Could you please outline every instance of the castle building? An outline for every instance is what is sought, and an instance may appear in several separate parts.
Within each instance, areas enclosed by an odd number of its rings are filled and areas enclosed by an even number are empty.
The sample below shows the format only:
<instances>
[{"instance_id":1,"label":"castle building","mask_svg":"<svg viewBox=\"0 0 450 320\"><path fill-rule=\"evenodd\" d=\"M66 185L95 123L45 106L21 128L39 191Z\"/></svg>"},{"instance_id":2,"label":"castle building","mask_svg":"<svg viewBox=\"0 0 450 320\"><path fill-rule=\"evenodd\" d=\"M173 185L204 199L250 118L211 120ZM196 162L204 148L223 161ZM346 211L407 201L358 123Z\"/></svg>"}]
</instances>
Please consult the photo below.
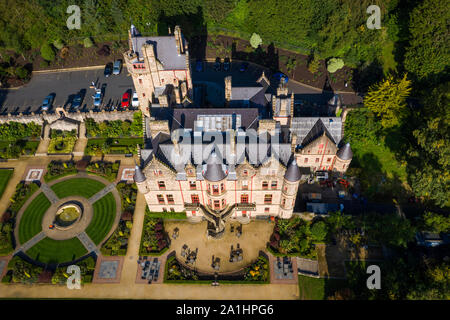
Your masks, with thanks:
<instances>
[{"instance_id":1,"label":"castle building","mask_svg":"<svg viewBox=\"0 0 450 320\"><path fill-rule=\"evenodd\" d=\"M132 25L129 31L129 50L124 53L124 60L129 73L132 77L143 114L149 116L150 105L158 105L164 107L169 107L175 104L179 104L191 100L192 96L192 82L189 58L188 44L178 25L174 29L173 35L165 36L145 37L140 35L139 31Z\"/></svg>"},{"instance_id":2,"label":"castle building","mask_svg":"<svg viewBox=\"0 0 450 320\"><path fill-rule=\"evenodd\" d=\"M353 153L349 144L342 144L342 122L340 117L294 117L294 94L289 92L284 80L274 91L264 71L254 86L233 87L231 75L224 78L224 92L225 104L223 108L200 108L189 105L192 100L192 83L187 44L177 26L172 37L141 37L133 26L130 32L130 50L125 55L128 68L132 75L140 100L145 97L142 110L145 116L143 121L145 146L139 150L140 164L136 166L135 181L151 210L159 212L185 212L191 222L208 220L208 236L221 237L226 219L235 219L244 224L255 218L277 217L287 219L292 216L296 202L299 186L320 170L339 176L343 175L350 165Z\"/></svg>"}]
</instances>

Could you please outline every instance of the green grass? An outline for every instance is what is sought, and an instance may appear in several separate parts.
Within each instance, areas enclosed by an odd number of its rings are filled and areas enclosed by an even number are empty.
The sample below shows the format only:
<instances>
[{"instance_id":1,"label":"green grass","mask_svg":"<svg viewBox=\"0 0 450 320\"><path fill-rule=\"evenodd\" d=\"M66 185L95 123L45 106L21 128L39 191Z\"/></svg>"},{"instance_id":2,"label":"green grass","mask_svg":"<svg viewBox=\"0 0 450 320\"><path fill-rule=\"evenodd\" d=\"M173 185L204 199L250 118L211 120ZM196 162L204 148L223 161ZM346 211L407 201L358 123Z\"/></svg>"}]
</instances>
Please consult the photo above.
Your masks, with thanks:
<instances>
[{"instance_id":1,"label":"green grass","mask_svg":"<svg viewBox=\"0 0 450 320\"><path fill-rule=\"evenodd\" d=\"M13 169L1 169L0 172L0 197L2 196L5 189L13 173Z\"/></svg>"},{"instance_id":2,"label":"green grass","mask_svg":"<svg viewBox=\"0 0 450 320\"><path fill-rule=\"evenodd\" d=\"M315 278L302 275L298 275L298 283L299 287L300 299L305 300L325 300L328 296L333 295L335 291L341 288L346 286L346 280L342 279L333 279Z\"/></svg>"},{"instance_id":3,"label":"green grass","mask_svg":"<svg viewBox=\"0 0 450 320\"><path fill-rule=\"evenodd\" d=\"M42 230L42 220L45 213L51 204L50 202L43 193L40 193L28 206L24 212L20 221L19 228L19 240L22 245L29 240L37 234Z\"/></svg>"},{"instance_id":4,"label":"green grass","mask_svg":"<svg viewBox=\"0 0 450 320\"><path fill-rule=\"evenodd\" d=\"M52 186L51 188L59 198L62 198L70 196L79 196L89 198L101 190L106 186L99 181L87 178L74 178L64 181L60 182Z\"/></svg>"},{"instance_id":5,"label":"green grass","mask_svg":"<svg viewBox=\"0 0 450 320\"><path fill-rule=\"evenodd\" d=\"M67 240L54 240L49 238L45 238L39 242L27 251L26 254L33 259L40 262L45 263L58 263L69 262L77 259L83 256L88 253L83 245L78 238L74 238Z\"/></svg>"},{"instance_id":6,"label":"green grass","mask_svg":"<svg viewBox=\"0 0 450 320\"><path fill-rule=\"evenodd\" d=\"M114 222L116 215L116 205L114 197L112 193L109 193L93 204L93 217L91 222L87 228L86 232L93 242L97 245L106 237L112 226Z\"/></svg>"},{"instance_id":7,"label":"green grass","mask_svg":"<svg viewBox=\"0 0 450 320\"><path fill-rule=\"evenodd\" d=\"M381 57L382 57L383 70L384 74L388 74L390 72L396 72L397 70L397 64L395 60L394 51L394 45L395 45L393 41L387 41L382 47L382 53Z\"/></svg>"},{"instance_id":8,"label":"green grass","mask_svg":"<svg viewBox=\"0 0 450 320\"><path fill-rule=\"evenodd\" d=\"M136 144L143 145L143 138L92 138L88 140L87 145L85 149L85 154L88 155L116 154L122 154L131 153L136 154L137 151ZM111 142L109 143L107 148L105 143L107 140Z\"/></svg>"}]
</instances>

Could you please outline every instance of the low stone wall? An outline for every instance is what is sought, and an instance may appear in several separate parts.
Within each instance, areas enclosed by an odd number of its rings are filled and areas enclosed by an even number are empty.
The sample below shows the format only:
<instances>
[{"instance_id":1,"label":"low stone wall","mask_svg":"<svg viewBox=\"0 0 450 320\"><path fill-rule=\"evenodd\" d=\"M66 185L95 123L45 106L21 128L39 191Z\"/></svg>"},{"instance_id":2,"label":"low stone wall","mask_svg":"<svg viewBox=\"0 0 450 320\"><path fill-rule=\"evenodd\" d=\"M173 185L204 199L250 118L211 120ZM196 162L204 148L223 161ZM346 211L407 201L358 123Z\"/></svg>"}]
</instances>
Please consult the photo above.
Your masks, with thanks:
<instances>
[{"instance_id":1,"label":"low stone wall","mask_svg":"<svg viewBox=\"0 0 450 320\"><path fill-rule=\"evenodd\" d=\"M67 118L83 122L88 118L92 118L95 122L112 121L119 120L123 121L127 120L132 121L135 110L113 111L94 111L82 112L79 110L75 112L65 112ZM0 124L12 122L17 122L25 124L32 122L41 125L45 123L52 123L59 119L61 114L53 112L48 113L44 111L41 113L35 113L25 114L21 113L15 114L0 115Z\"/></svg>"}]
</instances>

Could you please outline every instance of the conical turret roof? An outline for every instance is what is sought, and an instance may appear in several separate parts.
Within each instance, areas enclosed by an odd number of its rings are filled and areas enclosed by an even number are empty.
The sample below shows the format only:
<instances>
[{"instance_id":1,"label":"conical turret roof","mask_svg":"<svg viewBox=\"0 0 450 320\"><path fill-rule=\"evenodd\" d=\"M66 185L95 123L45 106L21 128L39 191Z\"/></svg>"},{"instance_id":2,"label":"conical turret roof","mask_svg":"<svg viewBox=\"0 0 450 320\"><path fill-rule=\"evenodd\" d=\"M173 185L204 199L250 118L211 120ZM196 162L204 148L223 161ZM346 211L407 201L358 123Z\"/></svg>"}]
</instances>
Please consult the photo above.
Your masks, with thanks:
<instances>
[{"instance_id":1,"label":"conical turret roof","mask_svg":"<svg viewBox=\"0 0 450 320\"><path fill-rule=\"evenodd\" d=\"M351 160L353 155L353 153L350 146L350 143L346 143L344 146L339 149L336 155L339 158L342 160Z\"/></svg>"},{"instance_id":2,"label":"conical turret roof","mask_svg":"<svg viewBox=\"0 0 450 320\"><path fill-rule=\"evenodd\" d=\"M284 178L288 181L293 182L299 181L301 177L301 173L296 161L295 157L289 165L285 173L285 174Z\"/></svg>"},{"instance_id":3,"label":"conical turret roof","mask_svg":"<svg viewBox=\"0 0 450 320\"><path fill-rule=\"evenodd\" d=\"M146 179L146 178L139 166L136 163L135 168L134 181L138 183L144 182Z\"/></svg>"},{"instance_id":4,"label":"conical turret roof","mask_svg":"<svg viewBox=\"0 0 450 320\"><path fill-rule=\"evenodd\" d=\"M224 179L227 175L223 170L222 167L222 163L219 158L215 152L212 152L207 162L207 166L206 170L203 174L203 177L207 180L213 182L220 181Z\"/></svg>"}]
</instances>

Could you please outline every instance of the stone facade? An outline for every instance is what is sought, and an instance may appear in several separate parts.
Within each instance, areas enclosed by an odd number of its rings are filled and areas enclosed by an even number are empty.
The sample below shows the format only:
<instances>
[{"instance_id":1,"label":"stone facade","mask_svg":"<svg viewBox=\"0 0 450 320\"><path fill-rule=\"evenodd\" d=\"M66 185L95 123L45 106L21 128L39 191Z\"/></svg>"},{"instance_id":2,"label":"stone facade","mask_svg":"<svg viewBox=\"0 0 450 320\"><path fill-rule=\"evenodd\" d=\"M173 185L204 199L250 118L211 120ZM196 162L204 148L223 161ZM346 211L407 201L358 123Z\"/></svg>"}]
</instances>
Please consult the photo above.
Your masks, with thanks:
<instances>
[{"instance_id":1,"label":"stone facade","mask_svg":"<svg viewBox=\"0 0 450 320\"><path fill-rule=\"evenodd\" d=\"M138 95L141 111L148 117L151 104L157 104L164 107L169 107L173 105L182 103L184 99L191 99L192 95L192 82L189 57L188 45L181 32L180 28L176 25L173 35L162 37L142 37L133 25L129 32L129 43L130 49L124 53L124 59L128 72L132 77L135 89Z\"/></svg>"}]
</instances>

